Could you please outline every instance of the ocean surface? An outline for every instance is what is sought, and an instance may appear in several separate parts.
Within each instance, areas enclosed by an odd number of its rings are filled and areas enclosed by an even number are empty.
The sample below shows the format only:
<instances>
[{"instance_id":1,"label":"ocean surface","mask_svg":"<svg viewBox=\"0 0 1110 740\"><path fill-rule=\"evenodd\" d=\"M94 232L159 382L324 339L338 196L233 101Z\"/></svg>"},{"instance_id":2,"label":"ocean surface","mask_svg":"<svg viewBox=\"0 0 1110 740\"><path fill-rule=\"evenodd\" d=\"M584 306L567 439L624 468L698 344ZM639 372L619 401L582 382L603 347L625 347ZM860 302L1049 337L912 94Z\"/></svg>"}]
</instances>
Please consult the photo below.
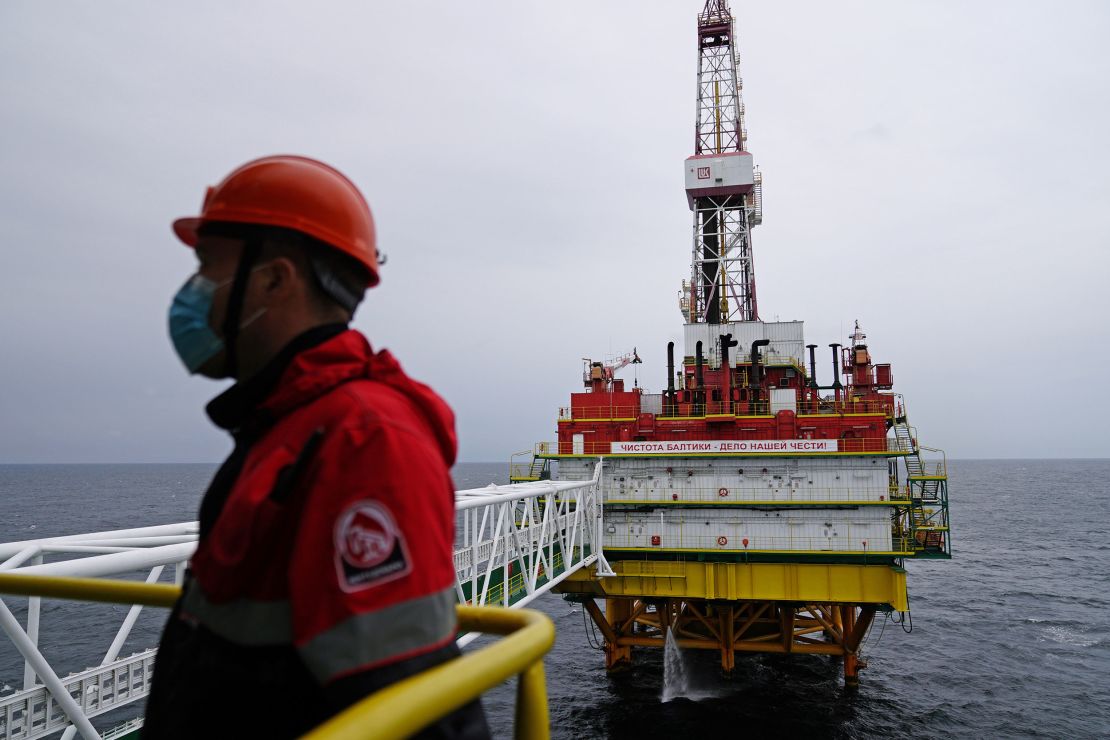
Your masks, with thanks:
<instances>
[{"instance_id":1,"label":"ocean surface","mask_svg":"<svg viewBox=\"0 0 1110 740\"><path fill-rule=\"evenodd\" d=\"M580 607L549 594L536 602L557 624L557 642L545 662L554 738L711 737L1043 737L1110 737L1110 460L956 460L949 463L954 560L909 562L912 626L877 621L865 645L868 663L857 692L842 689L838 664L825 657L739 656L733 677L722 678L712 651L686 651L679 656L692 684L686 696L663 702L663 651L640 650L630 671L611 677L606 674L602 654L590 647ZM215 466L207 465L0 466L0 542L190 520ZM127 608L46 601L42 608L43 652L62 675L98 664ZM514 691L510 683L486 695L484 705L497 737L511 737ZM458 488L468 488L506 480L507 465L462 463L453 471ZM0 634L0 697L22 685L22 662L13 645ZM155 645L166 612L146 609L122 655ZM108 728L138 713L138 705L96 720L97 727ZM3 597L20 619L24 614L26 599Z\"/></svg>"}]
</instances>

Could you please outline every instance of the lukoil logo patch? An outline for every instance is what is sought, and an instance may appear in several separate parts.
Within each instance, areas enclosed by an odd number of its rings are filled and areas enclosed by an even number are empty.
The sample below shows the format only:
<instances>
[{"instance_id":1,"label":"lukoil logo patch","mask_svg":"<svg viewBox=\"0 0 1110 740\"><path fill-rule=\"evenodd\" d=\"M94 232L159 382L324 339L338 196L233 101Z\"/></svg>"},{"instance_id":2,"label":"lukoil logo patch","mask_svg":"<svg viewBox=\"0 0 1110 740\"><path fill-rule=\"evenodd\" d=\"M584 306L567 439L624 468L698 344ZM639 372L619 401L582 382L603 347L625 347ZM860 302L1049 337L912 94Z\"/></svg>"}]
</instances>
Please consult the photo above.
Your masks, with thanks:
<instances>
[{"instance_id":1,"label":"lukoil logo patch","mask_svg":"<svg viewBox=\"0 0 1110 740\"><path fill-rule=\"evenodd\" d=\"M404 538L389 509L380 503L373 501L360 501L347 508L337 520L335 530L335 544L337 573L341 587L346 591L361 590L402 577L411 571L411 564Z\"/></svg>"}]
</instances>

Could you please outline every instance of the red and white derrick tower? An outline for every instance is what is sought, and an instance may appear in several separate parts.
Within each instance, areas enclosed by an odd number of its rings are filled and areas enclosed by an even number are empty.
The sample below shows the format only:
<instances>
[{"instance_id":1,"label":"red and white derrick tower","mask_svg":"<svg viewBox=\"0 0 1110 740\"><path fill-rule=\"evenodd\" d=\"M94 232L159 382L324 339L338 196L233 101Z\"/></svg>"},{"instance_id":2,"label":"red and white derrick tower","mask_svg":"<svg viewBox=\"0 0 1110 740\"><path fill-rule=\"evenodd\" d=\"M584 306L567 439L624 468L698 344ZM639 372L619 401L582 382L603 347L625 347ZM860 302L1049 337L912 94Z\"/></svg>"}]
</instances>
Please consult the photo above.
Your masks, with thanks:
<instances>
[{"instance_id":1,"label":"red and white derrick tower","mask_svg":"<svg viewBox=\"0 0 1110 740\"><path fill-rule=\"evenodd\" d=\"M758 321L758 317L750 230L761 221L761 177L753 165L752 155L745 150L746 132L732 16L725 0L708 0L698 18L698 68L695 154L685 161L685 185L689 203L694 214L691 282L684 282L679 305L687 323L724 324L737 321Z\"/></svg>"}]
</instances>

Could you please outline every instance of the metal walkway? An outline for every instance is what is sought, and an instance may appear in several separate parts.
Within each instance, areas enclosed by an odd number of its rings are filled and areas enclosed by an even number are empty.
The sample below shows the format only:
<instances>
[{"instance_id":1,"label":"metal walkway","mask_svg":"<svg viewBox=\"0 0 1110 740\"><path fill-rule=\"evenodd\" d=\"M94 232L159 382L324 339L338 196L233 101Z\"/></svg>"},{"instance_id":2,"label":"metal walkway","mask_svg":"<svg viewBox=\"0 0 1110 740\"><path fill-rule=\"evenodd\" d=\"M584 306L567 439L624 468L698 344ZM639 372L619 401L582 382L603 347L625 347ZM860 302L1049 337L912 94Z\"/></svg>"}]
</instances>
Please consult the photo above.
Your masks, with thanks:
<instances>
[{"instance_id":1,"label":"metal walkway","mask_svg":"<svg viewBox=\"0 0 1110 740\"><path fill-rule=\"evenodd\" d=\"M454 555L457 600L462 604L522 607L577 570L593 565L603 575L612 573L601 554L602 510L600 462L590 482L538 481L465 490L456 492L457 528ZM41 597L32 597L27 600L26 623L21 625L4 600L0 598L0 626L24 660L23 688L0 699L0 740L30 740L63 731L62 737L108 738L115 733L97 734L89 719L146 697L149 691L156 649L149 649L123 657L119 654L143 607L133 605L115 631L99 665L61 678L40 651L39 644L65 640L65 635L40 635ZM0 572L81 577L141 577L152 583L163 579L165 569L172 565L172 581L181 584L187 562L196 549L197 522L174 524L0 544ZM464 646L478 635L463 635L458 642Z\"/></svg>"}]
</instances>

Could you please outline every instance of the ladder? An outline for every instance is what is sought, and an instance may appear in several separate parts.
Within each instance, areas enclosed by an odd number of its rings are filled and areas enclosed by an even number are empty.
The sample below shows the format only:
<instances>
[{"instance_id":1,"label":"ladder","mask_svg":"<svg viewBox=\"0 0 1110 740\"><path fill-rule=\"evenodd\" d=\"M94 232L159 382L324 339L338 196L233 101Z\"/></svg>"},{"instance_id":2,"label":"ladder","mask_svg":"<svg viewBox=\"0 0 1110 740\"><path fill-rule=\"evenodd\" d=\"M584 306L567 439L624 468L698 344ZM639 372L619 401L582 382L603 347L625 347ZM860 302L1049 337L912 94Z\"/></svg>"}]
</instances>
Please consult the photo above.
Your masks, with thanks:
<instances>
[{"instance_id":1,"label":"ladder","mask_svg":"<svg viewBox=\"0 0 1110 740\"><path fill-rule=\"evenodd\" d=\"M904 453L908 494L911 502L909 520L911 540L916 551L947 555L949 551L948 545L947 482L946 466L942 463L930 463L922 459L915 429L902 416L895 419L893 426L897 450Z\"/></svg>"},{"instance_id":2,"label":"ladder","mask_svg":"<svg viewBox=\"0 0 1110 740\"><path fill-rule=\"evenodd\" d=\"M510 483L531 482L550 479L549 460L545 457L541 457L534 452L524 451L525 452L514 453L510 461ZM532 454L531 460L527 464L515 462L515 457Z\"/></svg>"},{"instance_id":3,"label":"ladder","mask_svg":"<svg viewBox=\"0 0 1110 740\"><path fill-rule=\"evenodd\" d=\"M549 460L545 458L541 458L534 455L529 468L529 476L531 480L542 480L550 477L549 475L545 475L548 471Z\"/></svg>"}]
</instances>

